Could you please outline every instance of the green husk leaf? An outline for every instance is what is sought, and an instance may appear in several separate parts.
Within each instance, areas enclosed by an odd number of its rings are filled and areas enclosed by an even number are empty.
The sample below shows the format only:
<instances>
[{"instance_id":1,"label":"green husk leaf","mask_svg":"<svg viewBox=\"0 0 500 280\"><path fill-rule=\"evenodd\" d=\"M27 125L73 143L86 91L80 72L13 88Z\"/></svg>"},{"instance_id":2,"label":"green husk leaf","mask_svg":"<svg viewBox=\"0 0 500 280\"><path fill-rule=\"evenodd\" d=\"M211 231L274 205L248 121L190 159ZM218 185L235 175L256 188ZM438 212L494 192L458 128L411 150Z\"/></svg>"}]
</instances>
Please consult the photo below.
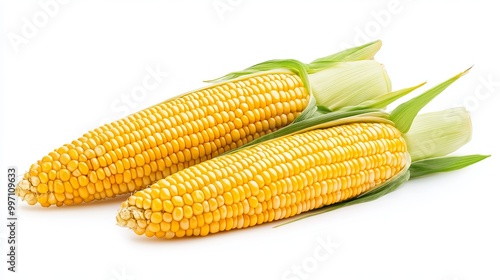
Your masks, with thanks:
<instances>
[{"instance_id":1,"label":"green husk leaf","mask_svg":"<svg viewBox=\"0 0 500 280\"><path fill-rule=\"evenodd\" d=\"M395 123L397 128L403 133L408 132L413 121L416 116L421 109L450 85L465 74L470 70L470 68L456 75L442 83L432 88L420 95L406 102L401 104L390 113L390 119Z\"/></svg>"},{"instance_id":2,"label":"green husk leaf","mask_svg":"<svg viewBox=\"0 0 500 280\"><path fill-rule=\"evenodd\" d=\"M317 102L316 104L316 100L313 94L309 94L309 101L307 106L306 107L298 117L294 120L293 120L292 124L295 123L300 122L313 116L318 109Z\"/></svg>"},{"instance_id":3,"label":"green husk leaf","mask_svg":"<svg viewBox=\"0 0 500 280\"><path fill-rule=\"evenodd\" d=\"M280 224L274 227L279 227L288 224L310 217L328 212L344 207L361 203L372 201L381 197L399 188L404 183L410 179L410 173L407 168L397 175L390 180L386 181L378 187L370 191L360 195L352 199L326 206L323 207L304 214L297 218Z\"/></svg>"},{"instance_id":4,"label":"green husk leaf","mask_svg":"<svg viewBox=\"0 0 500 280\"><path fill-rule=\"evenodd\" d=\"M411 179L435 173L442 172L446 172L460 169L468 166L478 162L489 157L491 155L487 155L473 154L475 155L457 156L452 156L436 158L425 159L413 162L410 167L410 173Z\"/></svg>"},{"instance_id":5,"label":"green husk leaf","mask_svg":"<svg viewBox=\"0 0 500 280\"><path fill-rule=\"evenodd\" d=\"M265 71L282 69L286 69L298 74L301 78L308 75L309 68L306 64L294 59L275 59L256 64L252 66L241 71L237 71L229 73L221 77L211 80L204 81L209 83L225 81L241 77L247 75L259 72Z\"/></svg>"},{"instance_id":6,"label":"green husk leaf","mask_svg":"<svg viewBox=\"0 0 500 280\"><path fill-rule=\"evenodd\" d=\"M317 105L317 108L316 113L318 114L322 114L331 113L332 111L326 107L325 106Z\"/></svg>"},{"instance_id":7,"label":"green husk leaf","mask_svg":"<svg viewBox=\"0 0 500 280\"><path fill-rule=\"evenodd\" d=\"M415 86L391 92L377 97L371 100L368 100L359 104L355 106L347 106L340 109L340 111L350 111L354 110L373 109L377 108L378 109L383 109L390 104L399 99L405 96L425 84L425 82Z\"/></svg>"},{"instance_id":8,"label":"green husk leaf","mask_svg":"<svg viewBox=\"0 0 500 280\"><path fill-rule=\"evenodd\" d=\"M374 56L380 49L383 43L379 40L365 44L361 46L346 49L337 53L317 59L310 63L309 66L312 70L321 69L327 65L333 62L350 61L364 60L373 59Z\"/></svg>"}]
</instances>

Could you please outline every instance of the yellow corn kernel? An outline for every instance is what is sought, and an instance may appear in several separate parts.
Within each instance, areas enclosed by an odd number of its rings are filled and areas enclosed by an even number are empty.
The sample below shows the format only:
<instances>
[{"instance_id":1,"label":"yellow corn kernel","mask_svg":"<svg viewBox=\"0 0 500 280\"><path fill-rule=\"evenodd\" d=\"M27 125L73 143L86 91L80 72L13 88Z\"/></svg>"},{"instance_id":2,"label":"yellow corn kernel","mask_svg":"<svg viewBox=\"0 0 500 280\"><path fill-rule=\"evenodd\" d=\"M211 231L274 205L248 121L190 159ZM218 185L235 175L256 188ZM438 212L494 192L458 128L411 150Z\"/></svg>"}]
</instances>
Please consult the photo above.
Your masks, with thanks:
<instances>
[{"instance_id":1,"label":"yellow corn kernel","mask_svg":"<svg viewBox=\"0 0 500 280\"><path fill-rule=\"evenodd\" d=\"M154 212L151 216L151 220L154 224L155 223L159 224L163 219L162 214L159 212Z\"/></svg>"}]
</instances>

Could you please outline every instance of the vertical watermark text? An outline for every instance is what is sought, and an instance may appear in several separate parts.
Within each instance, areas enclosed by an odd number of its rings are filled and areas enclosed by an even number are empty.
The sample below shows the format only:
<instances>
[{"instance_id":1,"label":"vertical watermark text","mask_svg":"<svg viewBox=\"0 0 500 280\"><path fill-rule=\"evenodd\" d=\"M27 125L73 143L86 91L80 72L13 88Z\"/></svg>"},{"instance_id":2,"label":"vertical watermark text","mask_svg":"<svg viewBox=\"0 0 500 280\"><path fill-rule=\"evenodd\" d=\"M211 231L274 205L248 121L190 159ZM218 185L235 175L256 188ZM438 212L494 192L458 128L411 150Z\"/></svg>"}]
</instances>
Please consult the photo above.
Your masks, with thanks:
<instances>
[{"instance_id":1,"label":"vertical watermark text","mask_svg":"<svg viewBox=\"0 0 500 280\"><path fill-rule=\"evenodd\" d=\"M6 221L7 233L7 270L13 272L17 272L17 262L18 258L17 249L17 234L18 224L16 212L17 202L17 197L15 194L15 186L17 174L17 168L13 167L9 167L7 170L7 201L6 205L7 215Z\"/></svg>"}]
</instances>

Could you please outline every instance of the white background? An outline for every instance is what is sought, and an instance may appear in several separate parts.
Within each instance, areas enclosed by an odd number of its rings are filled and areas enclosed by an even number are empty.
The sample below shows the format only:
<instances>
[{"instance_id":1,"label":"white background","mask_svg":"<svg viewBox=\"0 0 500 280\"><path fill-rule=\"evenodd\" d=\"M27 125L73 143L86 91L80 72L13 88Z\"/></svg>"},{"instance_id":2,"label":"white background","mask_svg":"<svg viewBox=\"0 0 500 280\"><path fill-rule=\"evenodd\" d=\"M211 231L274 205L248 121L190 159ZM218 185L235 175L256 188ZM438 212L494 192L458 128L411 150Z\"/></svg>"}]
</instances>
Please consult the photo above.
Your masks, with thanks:
<instances>
[{"instance_id":1,"label":"white background","mask_svg":"<svg viewBox=\"0 0 500 280\"><path fill-rule=\"evenodd\" d=\"M141 279L302 279L380 279L437 280L500 279L499 185L498 180L499 152L498 115L500 86L498 29L500 22L495 1L413 1L407 0L349 1L256 1L235 0L181 1L71 1L53 6L45 23L43 4L51 1L13 1L2 1L1 59L1 105L2 119L0 185L1 240L0 279L95 279L118 280ZM438 97L426 110L434 110L464 105L472 112L474 137L458 154L474 153L493 154L491 158L461 171L411 181L395 192L374 202L349 207L278 228L273 224L201 238L182 239L173 241L148 239L116 225L115 216L123 198L74 207L51 208L31 207L19 200L18 210L18 273L6 271L6 166L18 166L20 174L45 154L108 120L116 119L175 95L203 86L202 81L273 58L294 58L307 62L346 47L381 38L384 46L376 58L385 65L396 89L427 81L427 88L473 65L471 72ZM132 92L148 74L149 67L169 74L160 78L156 88L139 97ZM315 260L314 251L323 250L319 239L337 244L325 258ZM306 274L295 276L290 272L295 265ZM23 35L31 22L37 29ZM132 98L127 106L121 98Z\"/></svg>"}]
</instances>

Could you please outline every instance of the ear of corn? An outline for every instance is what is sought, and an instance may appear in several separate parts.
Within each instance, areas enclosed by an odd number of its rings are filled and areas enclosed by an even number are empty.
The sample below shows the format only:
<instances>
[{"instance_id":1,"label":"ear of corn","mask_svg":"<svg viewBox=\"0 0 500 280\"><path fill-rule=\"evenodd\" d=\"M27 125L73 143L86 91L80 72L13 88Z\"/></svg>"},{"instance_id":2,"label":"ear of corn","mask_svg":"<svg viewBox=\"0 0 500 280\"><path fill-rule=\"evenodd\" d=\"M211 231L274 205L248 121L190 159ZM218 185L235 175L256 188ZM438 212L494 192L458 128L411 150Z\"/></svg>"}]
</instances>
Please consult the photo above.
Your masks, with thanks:
<instances>
[{"instance_id":1,"label":"ear of corn","mask_svg":"<svg viewBox=\"0 0 500 280\"><path fill-rule=\"evenodd\" d=\"M355 123L321 130L315 130L270 141L191 167L159 181L150 188L137 192L124 203L117 217L119 224L133 228L136 233L168 238L195 235L203 236L212 233L238 228L242 228L294 216L303 212L356 197L360 194L372 189L391 178L409 165L409 157L403 137L392 125L380 123Z\"/></svg>"},{"instance_id":2,"label":"ear of corn","mask_svg":"<svg viewBox=\"0 0 500 280\"><path fill-rule=\"evenodd\" d=\"M149 188L136 193L123 202L117 217L118 224L132 229L138 234L150 237L169 238L188 236L204 236L212 233L251 226L294 216L306 211L321 208L320 213L351 204L372 200L396 189L410 178L411 154L419 152L418 147L409 152L403 133L397 129L398 125L388 121L389 116L375 112L365 112L342 118L338 117L345 113L331 113L316 117L317 124L304 128L302 122L288 126L289 134L248 146L181 171L157 182ZM456 160L434 168L425 174L462 168L481 159L464 157L462 163ZM439 94L443 89L442 84L400 106L421 107L422 99ZM445 111L425 116L427 120L435 123L445 114L454 117L463 113L460 109L451 112ZM463 143L462 138L470 139L470 127L467 122L462 122L460 128L468 132L453 136L460 138L456 143ZM427 164L417 164L416 172L442 159L423 159ZM410 114L398 118L403 124L412 123L416 115ZM450 142L439 137L435 139L436 147ZM443 128L439 125L425 125L427 130ZM411 127L420 131L421 122L417 120Z\"/></svg>"},{"instance_id":3,"label":"ear of corn","mask_svg":"<svg viewBox=\"0 0 500 280\"><path fill-rule=\"evenodd\" d=\"M357 98L350 105L354 105L361 100L368 100L387 93L391 86L382 66L375 61L347 61L373 56L380 44L375 43L362 48L355 48L339 56L328 57L309 65L291 60L271 61L231 79L166 101L84 134L79 138L54 150L31 166L17 186L15 194L32 205L38 203L44 206L77 204L133 192L142 189L158 180L185 168L212 158L286 126L297 120L300 115L304 118L314 111L316 99L321 100L326 95L337 95L340 100L351 94L359 94L358 85L366 85L375 89L361 99ZM332 90L331 84L336 84L342 92ZM336 98L324 102L338 103ZM349 76L342 76L343 71L350 72ZM341 71L330 71L340 67Z\"/></svg>"},{"instance_id":4,"label":"ear of corn","mask_svg":"<svg viewBox=\"0 0 500 280\"><path fill-rule=\"evenodd\" d=\"M287 125L293 121L307 105L309 98L299 77L290 73L265 73L206 88L154 106L87 133L78 139L55 150L32 166L18 189L18 194L32 204L38 202L43 206L68 204L76 204L109 197L138 190L172 173L213 157Z\"/></svg>"}]
</instances>

